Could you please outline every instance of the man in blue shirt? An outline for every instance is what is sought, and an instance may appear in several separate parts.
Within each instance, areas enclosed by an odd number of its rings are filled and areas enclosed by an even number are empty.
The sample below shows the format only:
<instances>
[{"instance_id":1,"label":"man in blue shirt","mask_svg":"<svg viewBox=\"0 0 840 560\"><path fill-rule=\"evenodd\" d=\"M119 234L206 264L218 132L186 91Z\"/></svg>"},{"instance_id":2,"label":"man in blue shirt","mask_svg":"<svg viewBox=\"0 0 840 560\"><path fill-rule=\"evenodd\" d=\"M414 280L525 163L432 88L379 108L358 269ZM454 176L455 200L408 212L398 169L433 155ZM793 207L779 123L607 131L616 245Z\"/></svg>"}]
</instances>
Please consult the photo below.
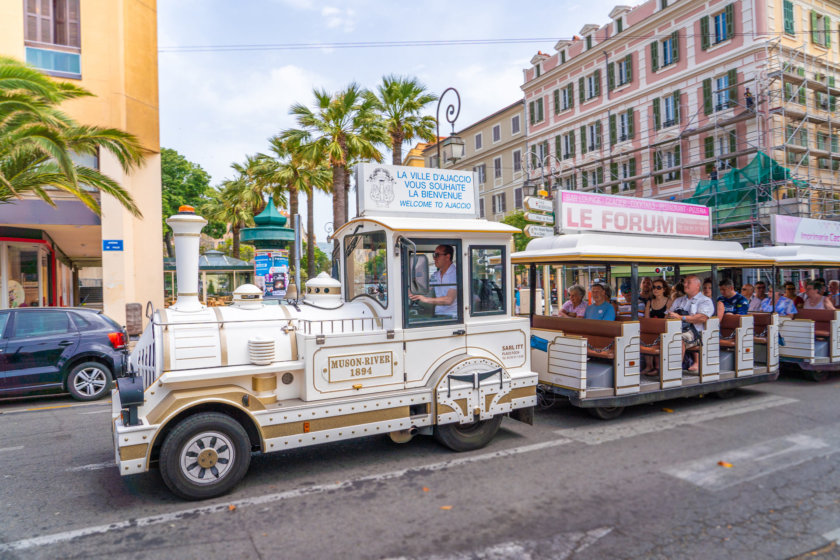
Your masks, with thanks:
<instances>
[{"instance_id":1,"label":"man in blue shirt","mask_svg":"<svg viewBox=\"0 0 840 560\"><path fill-rule=\"evenodd\" d=\"M616 317L614 308L608 300L608 294L606 290L606 286L600 283L593 283L590 287L590 293L592 297L592 304L588 305L583 318L587 319L604 320L614 321Z\"/></svg>"},{"instance_id":2,"label":"man in blue shirt","mask_svg":"<svg viewBox=\"0 0 840 560\"><path fill-rule=\"evenodd\" d=\"M743 295L737 292L731 279L725 279L719 282L719 286L721 294L718 298L717 303L717 317L722 319L724 314L728 313L730 314L747 315L749 307L749 300Z\"/></svg>"}]
</instances>

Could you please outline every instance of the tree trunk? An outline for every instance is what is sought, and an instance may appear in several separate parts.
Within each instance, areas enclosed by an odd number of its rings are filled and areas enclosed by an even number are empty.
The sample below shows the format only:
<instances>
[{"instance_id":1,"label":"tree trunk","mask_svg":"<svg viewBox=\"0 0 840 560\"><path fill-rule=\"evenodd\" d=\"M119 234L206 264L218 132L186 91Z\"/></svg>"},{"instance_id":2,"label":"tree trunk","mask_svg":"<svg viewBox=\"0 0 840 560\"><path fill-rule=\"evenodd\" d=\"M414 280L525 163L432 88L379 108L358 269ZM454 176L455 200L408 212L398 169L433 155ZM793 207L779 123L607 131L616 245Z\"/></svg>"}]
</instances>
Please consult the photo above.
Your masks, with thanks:
<instances>
[{"instance_id":1,"label":"tree trunk","mask_svg":"<svg viewBox=\"0 0 840 560\"><path fill-rule=\"evenodd\" d=\"M164 238L165 245L168 257L171 258L175 257L173 242L173 232L170 230L165 233Z\"/></svg>"},{"instance_id":2,"label":"tree trunk","mask_svg":"<svg viewBox=\"0 0 840 560\"><path fill-rule=\"evenodd\" d=\"M350 173L345 171L344 184L345 195L344 222L345 223L349 221L349 209L350 187Z\"/></svg>"},{"instance_id":3,"label":"tree trunk","mask_svg":"<svg viewBox=\"0 0 840 560\"><path fill-rule=\"evenodd\" d=\"M289 220L288 225L294 230L299 210L298 192L297 187L292 184L288 185L289 196ZM295 272L299 266L296 243L292 242L289 255L289 261L294 267Z\"/></svg>"},{"instance_id":4,"label":"tree trunk","mask_svg":"<svg viewBox=\"0 0 840 560\"><path fill-rule=\"evenodd\" d=\"M232 257L238 259L240 258L240 241L239 234L241 227L239 224L234 224L232 227Z\"/></svg>"},{"instance_id":5,"label":"tree trunk","mask_svg":"<svg viewBox=\"0 0 840 560\"><path fill-rule=\"evenodd\" d=\"M310 279L314 277L316 273L315 262L315 248L316 238L314 230L314 189L310 188L310 192L307 196L307 278Z\"/></svg>"},{"instance_id":6,"label":"tree trunk","mask_svg":"<svg viewBox=\"0 0 840 560\"><path fill-rule=\"evenodd\" d=\"M403 139L402 135L391 133L392 147L392 161L393 165L402 165L402 149Z\"/></svg>"},{"instance_id":7,"label":"tree trunk","mask_svg":"<svg viewBox=\"0 0 840 560\"><path fill-rule=\"evenodd\" d=\"M336 164L332 167L333 181L333 231L337 231L345 222L346 201L344 184L346 171L344 165L340 164ZM339 245L337 239L334 239L334 250L338 250Z\"/></svg>"}]
</instances>

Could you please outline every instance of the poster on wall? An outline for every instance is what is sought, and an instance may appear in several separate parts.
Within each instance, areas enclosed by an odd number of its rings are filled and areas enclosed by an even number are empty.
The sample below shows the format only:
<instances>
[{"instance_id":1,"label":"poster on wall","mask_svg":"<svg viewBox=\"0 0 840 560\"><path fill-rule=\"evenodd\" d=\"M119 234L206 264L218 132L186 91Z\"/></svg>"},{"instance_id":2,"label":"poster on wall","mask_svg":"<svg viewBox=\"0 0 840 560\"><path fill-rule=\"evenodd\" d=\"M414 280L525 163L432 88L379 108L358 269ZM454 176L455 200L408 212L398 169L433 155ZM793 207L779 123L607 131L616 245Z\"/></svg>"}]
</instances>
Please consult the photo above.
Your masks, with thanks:
<instances>
[{"instance_id":1,"label":"poster on wall","mask_svg":"<svg viewBox=\"0 0 840 560\"><path fill-rule=\"evenodd\" d=\"M290 268L289 267L289 253L287 249L281 250L257 250L255 256L255 283L263 292L264 297L285 297L289 279Z\"/></svg>"}]
</instances>

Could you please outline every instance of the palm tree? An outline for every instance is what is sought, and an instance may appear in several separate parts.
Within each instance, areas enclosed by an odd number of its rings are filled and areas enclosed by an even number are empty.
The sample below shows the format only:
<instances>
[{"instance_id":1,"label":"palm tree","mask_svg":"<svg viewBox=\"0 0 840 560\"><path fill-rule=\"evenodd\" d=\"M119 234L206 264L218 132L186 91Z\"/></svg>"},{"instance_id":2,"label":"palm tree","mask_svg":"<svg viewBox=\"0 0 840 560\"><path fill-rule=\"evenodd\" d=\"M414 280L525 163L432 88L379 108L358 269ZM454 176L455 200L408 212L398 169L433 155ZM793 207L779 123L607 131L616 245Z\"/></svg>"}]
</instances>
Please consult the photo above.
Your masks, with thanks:
<instances>
[{"instance_id":1,"label":"palm tree","mask_svg":"<svg viewBox=\"0 0 840 560\"><path fill-rule=\"evenodd\" d=\"M305 152L323 153L332 170L333 213L333 226L336 231L345 223L346 202L345 179L349 159L353 156L362 159L371 159L382 162L382 155L375 145L386 142L387 136L383 124L375 112L375 101L371 95L354 82L344 90L332 95L323 90L314 90L316 105L315 111L301 104L293 105L290 112L294 115L300 128L288 132L294 137L302 132L311 138L310 142L301 141Z\"/></svg>"},{"instance_id":2,"label":"palm tree","mask_svg":"<svg viewBox=\"0 0 840 560\"><path fill-rule=\"evenodd\" d=\"M97 170L74 162L71 155L95 155L101 149L113 154L125 172L129 173L143 163L142 147L135 136L117 129L91 126L79 124L57 108L62 102L93 95L86 90L73 84L55 81L35 70L11 58L0 56L0 202L7 202L27 194L35 196L55 207L47 187L51 187L73 194L98 215L102 210L88 188L111 195L134 215L140 217L141 213L131 195L111 178Z\"/></svg>"},{"instance_id":3,"label":"palm tree","mask_svg":"<svg viewBox=\"0 0 840 560\"><path fill-rule=\"evenodd\" d=\"M435 118L431 116L420 116L420 111L427 105L437 100L438 96L432 93L427 92L425 86L415 78L391 75L383 77L382 83L377 87L376 108L384 122L391 140L392 156L392 164L397 165L402 165L402 143L418 138L431 142L436 140L435 132L436 122Z\"/></svg>"},{"instance_id":4,"label":"palm tree","mask_svg":"<svg viewBox=\"0 0 840 560\"><path fill-rule=\"evenodd\" d=\"M253 226L253 198L247 194L251 189L241 176L232 180L226 180L218 187L211 191L209 197L201 206L200 213L209 220L225 223L230 225L232 236L232 256L240 259L240 230L245 227Z\"/></svg>"}]
</instances>

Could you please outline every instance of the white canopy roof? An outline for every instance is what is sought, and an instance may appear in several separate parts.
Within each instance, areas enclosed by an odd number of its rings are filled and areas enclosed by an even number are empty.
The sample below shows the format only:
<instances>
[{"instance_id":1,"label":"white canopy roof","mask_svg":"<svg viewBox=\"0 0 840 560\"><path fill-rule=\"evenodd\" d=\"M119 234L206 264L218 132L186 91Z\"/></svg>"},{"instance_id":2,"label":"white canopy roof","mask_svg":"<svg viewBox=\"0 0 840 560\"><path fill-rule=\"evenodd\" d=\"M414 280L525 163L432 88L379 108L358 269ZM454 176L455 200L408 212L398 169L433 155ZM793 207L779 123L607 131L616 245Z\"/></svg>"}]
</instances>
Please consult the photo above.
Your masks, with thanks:
<instances>
[{"instance_id":1,"label":"white canopy roof","mask_svg":"<svg viewBox=\"0 0 840 560\"><path fill-rule=\"evenodd\" d=\"M642 262L662 264L675 263L732 265L752 267L772 266L775 262L772 258L745 251L739 243L735 242L700 239L595 233L585 233L541 238L532 240L525 251L513 253L512 258L514 263L587 262Z\"/></svg>"},{"instance_id":2,"label":"white canopy roof","mask_svg":"<svg viewBox=\"0 0 840 560\"><path fill-rule=\"evenodd\" d=\"M479 219L441 218L393 217L377 216L373 217L353 218L335 232L334 237L338 235L348 228L353 227L357 224L367 222L379 224L392 231L409 232L462 232L485 233L502 233L507 234L520 233L519 229L506 224Z\"/></svg>"},{"instance_id":3,"label":"white canopy roof","mask_svg":"<svg viewBox=\"0 0 840 560\"><path fill-rule=\"evenodd\" d=\"M784 245L780 246L759 247L747 249L747 252L764 256L774 258L778 266L785 267L806 267L840 266L840 248L800 245Z\"/></svg>"}]
</instances>

